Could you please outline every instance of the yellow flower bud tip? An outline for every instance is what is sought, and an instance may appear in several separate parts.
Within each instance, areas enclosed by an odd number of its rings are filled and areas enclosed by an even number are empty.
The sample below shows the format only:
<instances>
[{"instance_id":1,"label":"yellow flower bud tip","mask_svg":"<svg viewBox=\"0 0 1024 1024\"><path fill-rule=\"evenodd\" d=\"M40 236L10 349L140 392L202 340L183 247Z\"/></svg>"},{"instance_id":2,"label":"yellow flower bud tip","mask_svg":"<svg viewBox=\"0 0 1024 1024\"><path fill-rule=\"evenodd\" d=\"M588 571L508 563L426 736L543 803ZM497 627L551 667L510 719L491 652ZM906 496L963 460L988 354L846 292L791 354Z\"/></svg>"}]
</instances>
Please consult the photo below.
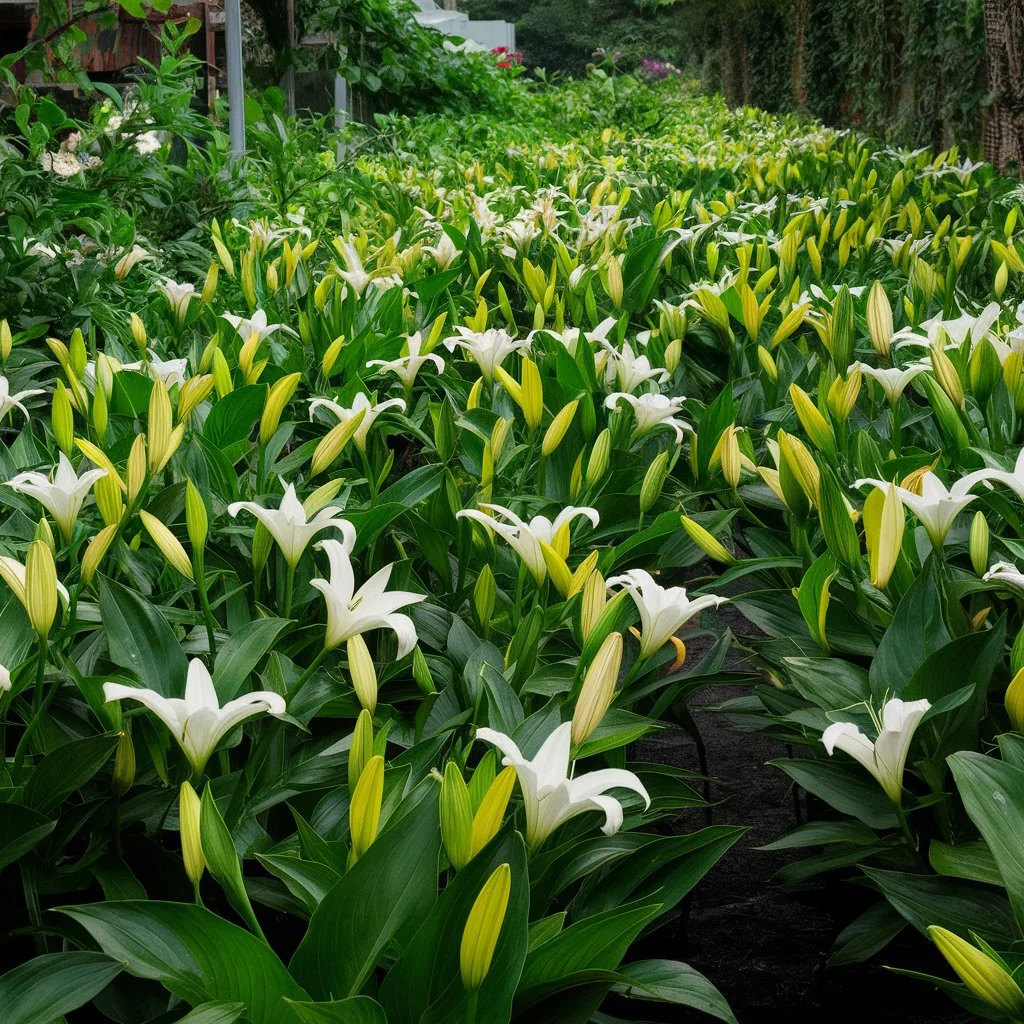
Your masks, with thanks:
<instances>
[{"instance_id":1,"label":"yellow flower bud tip","mask_svg":"<svg viewBox=\"0 0 1024 1024\"><path fill-rule=\"evenodd\" d=\"M363 770L352 794L349 813L353 860L357 860L369 849L377 835L383 793L384 771L384 758L380 755L375 755L369 759Z\"/></svg>"},{"instance_id":2,"label":"yellow flower bud tip","mask_svg":"<svg viewBox=\"0 0 1024 1024\"><path fill-rule=\"evenodd\" d=\"M490 841L497 833L501 826L516 779L516 770L511 766L507 766L494 778L481 800L473 820L471 857L476 856Z\"/></svg>"},{"instance_id":3,"label":"yellow flower bud tip","mask_svg":"<svg viewBox=\"0 0 1024 1024\"><path fill-rule=\"evenodd\" d=\"M200 798L188 781L181 784L179 795L179 825L183 857L186 873L195 888L199 886L206 864L202 849L200 828L201 806Z\"/></svg>"},{"instance_id":4,"label":"yellow flower bud tip","mask_svg":"<svg viewBox=\"0 0 1024 1024\"><path fill-rule=\"evenodd\" d=\"M463 987L470 992L476 992L487 977L505 918L511 887L511 871L508 862L498 866L484 884L469 913L463 933L460 950L460 970Z\"/></svg>"},{"instance_id":5,"label":"yellow flower bud tip","mask_svg":"<svg viewBox=\"0 0 1024 1024\"><path fill-rule=\"evenodd\" d=\"M1024 1014L1024 993L1008 971L985 952L953 932L939 926L932 925L926 930L939 951L972 994L1004 1016L1017 1020Z\"/></svg>"}]
</instances>

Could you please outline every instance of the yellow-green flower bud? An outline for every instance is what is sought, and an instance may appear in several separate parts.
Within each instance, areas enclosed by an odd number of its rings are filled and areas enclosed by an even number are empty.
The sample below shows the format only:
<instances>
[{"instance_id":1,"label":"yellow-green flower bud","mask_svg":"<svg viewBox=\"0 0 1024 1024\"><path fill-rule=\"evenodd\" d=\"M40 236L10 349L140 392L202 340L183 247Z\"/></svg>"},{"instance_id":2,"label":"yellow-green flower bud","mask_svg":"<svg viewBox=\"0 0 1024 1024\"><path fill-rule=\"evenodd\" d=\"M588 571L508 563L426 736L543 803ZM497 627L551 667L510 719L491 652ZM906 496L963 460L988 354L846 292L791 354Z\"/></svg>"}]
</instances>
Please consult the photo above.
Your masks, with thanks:
<instances>
[{"instance_id":1,"label":"yellow-green flower bud","mask_svg":"<svg viewBox=\"0 0 1024 1024\"><path fill-rule=\"evenodd\" d=\"M161 522L157 517L144 510L140 510L139 514L146 531L167 562L181 574L190 580L194 579L190 560L182 545L166 525Z\"/></svg>"},{"instance_id":2,"label":"yellow-green flower bud","mask_svg":"<svg viewBox=\"0 0 1024 1024\"><path fill-rule=\"evenodd\" d=\"M441 835L445 851L452 866L458 871L468 863L472 855L473 825L473 814L468 789L458 765L450 759L445 767L439 802Z\"/></svg>"},{"instance_id":3,"label":"yellow-green flower bud","mask_svg":"<svg viewBox=\"0 0 1024 1024\"><path fill-rule=\"evenodd\" d=\"M573 400L566 405L554 418L545 433L541 447L542 457L547 457L552 454L561 442L570 427L579 404L579 400Z\"/></svg>"},{"instance_id":4,"label":"yellow-green flower bud","mask_svg":"<svg viewBox=\"0 0 1024 1024\"><path fill-rule=\"evenodd\" d=\"M209 304L212 300L217 290L219 277L219 265L215 262L211 262L208 271L200 297L202 303Z\"/></svg>"},{"instance_id":5,"label":"yellow-green flower bud","mask_svg":"<svg viewBox=\"0 0 1024 1024\"><path fill-rule=\"evenodd\" d=\"M589 577L583 587L580 612L581 624L581 632L585 643L604 611L607 600L607 586L603 575L596 570Z\"/></svg>"},{"instance_id":6,"label":"yellow-green flower bud","mask_svg":"<svg viewBox=\"0 0 1024 1024\"><path fill-rule=\"evenodd\" d=\"M284 409L293 395L302 376L299 371L280 378L268 390L260 426L259 439L261 445L266 445L273 436L279 425Z\"/></svg>"},{"instance_id":7,"label":"yellow-green flower bud","mask_svg":"<svg viewBox=\"0 0 1024 1024\"><path fill-rule=\"evenodd\" d=\"M771 382L776 382L778 379L778 368L775 360L770 351L763 345L757 346L757 354L760 365L763 371Z\"/></svg>"},{"instance_id":8,"label":"yellow-green flower bud","mask_svg":"<svg viewBox=\"0 0 1024 1024\"><path fill-rule=\"evenodd\" d=\"M137 313L132 312L130 316L131 333L138 349L141 355L145 358L148 342L147 333L144 322Z\"/></svg>"},{"instance_id":9,"label":"yellow-green flower bud","mask_svg":"<svg viewBox=\"0 0 1024 1024\"><path fill-rule=\"evenodd\" d=\"M1015 674L1005 693L1004 704L1013 730L1018 733L1024 733L1024 668L1020 668Z\"/></svg>"},{"instance_id":10,"label":"yellow-green flower bud","mask_svg":"<svg viewBox=\"0 0 1024 1024\"><path fill-rule=\"evenodd\" d=\"M641 486L639 504L641 513L645 513L651 509L660 496L669 471L668 465L669 455L668 451L662 451L657 455L648 468Z\"/></svg>"},{"instance_id":11,"label":"yellow-green flower bud","mask_svg":"<svg viewBox=\"0 0 1024 1024\"><path fill-rule=\"evenodd\" d=\"M99 565L114 539L118 526L117 522L112 522L97 533L90 541L82 558L81 568L82 578L87 585L91 584Z\"/></svg>"},{"instance_id":12,"label":"yellow-green flower bud","mask_svg":"<svg viewBox=\"0 0 1024 1024\"><path fill-rule=\"evenodd\" d=\"M437 692L433 681L429 666L418 644L413 650L412 667L413 678L421 692L426 696Z\"/></svg>"},{"instance_id":13,"label":"yellow-green flower bud","mask_svg":"<svg viewBox=\"0 0 1024 1024\"><path fill-rule=\"evenodd\" d=\"M496 600L496 583L490 566L485 564L478 576L473 593L473 603L478 621L485 630L489 627Z\"/></svg>"},{"instance_id":14,"label":"yellow-green flower bud","mask_svg":"<svg viewBox=\"0 0 1024 1024\"><path fill-rule=\"evenodd\" d=\"M790 398L800 422L811 441L818 449L834 455L836 449L835 442L835 437L831 426L808 395L797 384L792 383L789 390Z\"/></svg>"},{"instance_id":15,"label":"yellow-green flower bud","mask_svg":"<svg viewBox=\"0 0 1024 1024\"><path fill-rule=\"evenodd\" d=\"M141 492L146 480L147 465L146 450L146 436L140 433L136 436L129 453L126 470L127 486L127 494L129 502L134 502L136 498Z\"/></svg>"},{"instance_id":16,"label":"yellow-green flower bud","mask_svg":"<svg viewBox=\"0 0 1024 1024\"><path fill-rule=\"evenodd\" d=\"M88 359L88 355L83 333L80 328L75 328L72 332L68 348L70 365L77 379L82 381Z\"/></svg>"},{"instance_id":17,"label":"yellow-green flower bud","mask_svg":"<svg viewBox=\"0 0 1024 1024\"><path fill-rule=\"evenodd\" d=\"M609 429L605 428L597 435L587 463L585 478L587 489L594 487L604 475L608 468L610 460L611 440L611 434Z\"/></svg>"},{"instance_id":18,"label":"yellow-green flower bud","mask_svg":"<svg viewBox=\"0 0 1024 1024\"><path fill-rule=\"evenodd\" d=\"M876 280L870 289L867 305L867 319L870 337L873 345L877 352L884 358L888 358L891 347L891 341L894 331L891 305L881 282Z\"/></svg>"},{"instance_id":19,"label":"yellow-green flower bud","mask_svg":"<svg viewBox=\"0 0 1024 1024\"><path fill-rule=\"evenodd\" d=\"M56 615L58 598L56 570L52 551L48 544L41 540L34 540L30 545L26 559L25 586L25 606L32 628L41 639L46 639L52 627Z\"/></svg>"},{"instance_id":20,"label":"yellow-green flower bud","mask_svg":"<svg viewBox=\"0 0 1024 1024\"><path fill-rule=\"evenodd\" d=\"M360 713L355 726L349 751L348 766L348 782L350 793L354 793L357 784L365 768L373 754L373 727L371 713L364 708Z\"/></svg>"},{"instance_id":21,"label":"yellow-green flower bud","mask_svg":"<svg viewBox=\"0 0 1024 1024\"><path fill-rule=\"evenodd\" d=\"M151 473L157 473L163 464L163 457L170 444L173 420L170 399L164 386L160 381L156 381L151 391L148 413L147 435L148 464Z\"/></svg>"},{"instance_id":22,"label":"yellow-green flower bud","mask_svg":"<svg viewBox=\"0 0 1024 1024\"><path fill-rule=\"evenodd\" d=\"M571 745L577 749L597 728L614 698L621 663L623 642L622 633L612 632L606 637L587 670L574 711L571 724Z\"/></svg>"},{"instance_id":23,"label":"yellow-green flower bud","mask_svg":"<svg viewBox=\"0 0 1024 1024\"><path fill-rule=\"evenodd\" d=\"M7 319L5 318L0 321L0 362L6 363L11 353L13 344L13 337Z\"/></svg>"},{"instance_id":24,"label":"yellow-green flower bud","mask_svg":"<svg viewBox=\"0 0 1024 1024\"><path fill-rule=\"evenodd\" d=\"M1018 1020L1024 1017L1024 993L1009 972L986 953L955 933L939 926L933 925L927 928L929 936L950 966L974 996L996 1011L1000 1019L1006 1018Z\"/></svg>"},{"instance_id":25,"label":"yellow-green flower bud","mask_svg":"<svg viewBox=\"0 0 1024 1024\"><path fill-rule=\"evenodd\" d=\"M134 782L136 767L136 760L134 747L130 735L123 730L119 735L116 750L111 785L111 789L115 797L119 799L125 795L131 788Z\"/></svg>"},{"instance_id":26,"label":"yellow-green flower bud","mask_svg":"<svg viewBox=\"0 0 1024 1024\"><path fill-rule=\"evenodd\" d=\"M380 755L374 755L369 760L363 770L352 794L349 812L351 843L350 865L356 861L367 852L377 835L383 795L384 771L384 758Z\"/></svg>"},{"instance_id":27,"label":"yellow-green flower bud","mask_svg":"<svg viewBox=\"0 0 1024 1024\"><path fill-rule=\"evenodd\" d=\"M522 367L522 399L521 404L528 429L532 432L539 427L543 417L543 389L540 373L536 363L529 359L524 359Z\"/></svg>"},{"instance_id":28,"label":"yellow-green flower bud","mask_svg":"<svg viewBox=\"0 0 1024 1024\"><path fill-rule=\"evenodd\" d=\"M211 359L212 365L211 370L215 389L219 398L223 398L233 390L233 385L231 377L231 373L224 355L219 347L214 350Z\"/></svg>"},{"instance_id":29,"label":"yellow-green flower bud","mask_svg":"<svg viewBox=\"0 0 1024 1024\"><path fill-rule=\"evenodd\" d=\"M977 575L982 576L987 571L988 565L990 533L986 517L982 511L977 511L973 518L969 536L969 552L972 565Z\"/></svg>"},{"instance_id":30,"label":"yellow-green flower bud","mask_svg":"<svg viewBox=\"0 0 1024 1024\"><path fill-rule=\"evenodd\" d=\"M92 424L98 439L102 440L106 433L108 422L108 407L106 395L102 387L97 385L93 398L91 413Z\"/></svg>"},{"instance_id":31,"label":"yellow-green flower bud","mask_svg":"<svg viewBox=\"0 0 1024 1024\"><path fill-rule=\"evenodd\" d=\"M349 671L357 698L363 708L374 714L377 702L377 677L374 665L367 646L361 635L357 634L347 640L346 645Z\"/></svg>"},{"instance_id":32,"label":"yellow-green flower bud","mask_svg":"<svg viewBox=\"0 0 1024 1024\"><path fill-rule=\"evenodd\" d=\"M463 987L470 992L476 992L487 977L505 918L511 887L511 871L508 862L499 865L484 884L469 913L463 933L460 949L460 971Z\"/></svg>"},{"instance_id":33,"label":"yellow-green flower bud","mask_svg":"<svg viewBox=\"0 0 1024 1024\"><path fill-rule=\"evenodd\" d=\"M932 368L937 381L950 400L957 408L962 409L964 405L964 392L962 383L954 365L943 349L941 344L936 344L931 347L930 354Z\"/></svg>"},{"instance_id":34,"label":"yellow-green flower bud","mask_svg":"<svg viewBox=\"0 0 1024 1024\"><path fill-rule=\"evenodd\" d=\"M497 833L501 825L517 777L514 767L508 766L494 778L481 799L473 819L471 857L475 857L490 841ZM473 780L475 783L480 770L479 766ZM470 787L471 799L474 788Z\"/></svg>"},{"instance_id":35,"label":"yellow-green flower bud","mask_svg":"<svg viewBox=\"0 0 1024 1024\"><path fill-rule=\"evenodd\" d=\"M55 385L52 403L51 420L51 426L54 437L60 449L66 456L70 457L74 447L74 415L68 392L63 383L58 380Z\"/></svg>"},{"instance_id":36,"label":"yellow-green flower bud","mask_svg":"<svg viewBox=\"0 0 1024 1024\"><path fill-rule=\"evenodd\" d=\"M711 533L690 517L683 515L681 519L683 528L692 541L707 555L714 560L727 565L734 563L735 559L732 555Z\"/></svg>"},{"instance_id":37,"label":"yellow-green flower bud","mask_svg":"<svg viewBox=\"0 0 1024 1024\"><path fill-rule=\"evenodd\" d=\"M200 826L201 810L201 800L188 781L181 784L179 795L179 825L183 857L186 873L197 893L206 865L202 849Z\"/></svg>"}]
</instances>

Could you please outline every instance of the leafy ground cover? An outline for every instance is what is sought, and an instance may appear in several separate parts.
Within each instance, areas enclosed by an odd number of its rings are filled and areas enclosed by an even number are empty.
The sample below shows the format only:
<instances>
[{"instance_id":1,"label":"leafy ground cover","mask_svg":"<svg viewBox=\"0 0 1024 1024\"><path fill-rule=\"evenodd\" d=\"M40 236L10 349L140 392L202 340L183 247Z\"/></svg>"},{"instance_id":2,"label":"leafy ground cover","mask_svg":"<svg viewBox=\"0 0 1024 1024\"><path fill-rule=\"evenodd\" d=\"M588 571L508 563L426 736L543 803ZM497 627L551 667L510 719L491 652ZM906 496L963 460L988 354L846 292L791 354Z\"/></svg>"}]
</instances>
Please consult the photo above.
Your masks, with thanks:
<instances>
[{"instance_id":1,"label":"leafy ground cover","mask_svg":"<svg viewBox=\"0 0 1024 1024\"><path fill-rule=\"evenodd\" d=\"M701 777L633 755L633 744L674 723L701 739L686 701L709 684L753 685L722 708L739 731L758 731L798 750L773 765L826 808L772 848L823 850L783 869L786 884L826 873L859 880L865 904L831 951L836 966L879 956L898 934L918 930L942 989L980 1017L1020 1019L1024 997L1017 983L1024 869L1016 840L1024 807L1020 536L1024 471L1017 459L1024 388L1020 185L958 155L881 149L858 137L625 78L594 77L552 89L508 83L514 113L381 119L335 140L322 124L285 123L267 99L252 130L253 158L232 166L217 127L187 107L188 58L171 57L127 104L111 97L82 125L23 91L0 173L6 196L3 359L1 706L5 747L0 848L9 970L0 985L10 1021L45 1021L81 1010L117 1021L604 1021L643 1018L657 1002L734 1020L713 982L679 960L637 957L743 831L735 825L673 830L678 814L706 803ZM727 629L697 646L703 616L727 601L761 632L739 644Z\"/></svg>"}]
</instances>

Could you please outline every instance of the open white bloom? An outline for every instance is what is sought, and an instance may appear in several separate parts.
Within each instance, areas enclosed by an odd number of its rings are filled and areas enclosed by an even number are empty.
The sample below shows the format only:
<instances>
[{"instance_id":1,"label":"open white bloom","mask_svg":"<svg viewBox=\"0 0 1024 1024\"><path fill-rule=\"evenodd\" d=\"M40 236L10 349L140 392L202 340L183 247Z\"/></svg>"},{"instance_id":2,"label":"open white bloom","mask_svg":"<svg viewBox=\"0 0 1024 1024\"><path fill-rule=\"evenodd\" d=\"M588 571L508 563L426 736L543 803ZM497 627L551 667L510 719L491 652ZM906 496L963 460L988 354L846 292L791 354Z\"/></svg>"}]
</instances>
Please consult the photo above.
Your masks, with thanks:
<instances>
[{"instance_id":1,"label":"open white bloom","mask_svg":"<svg viewBox=\"0 0 1024 1024\"><path fill-rule=\"evenodd\" d=\"M12 686L10 672L8 668L0 664L0 691L9 692Z\"/></svg>"},{"instance_id":2,"label":"open white bloom","mask_svg":"<svg viewBox=\"0 0 1024 1024\"><path fill-rule=\"evenodd\" d=\"M916 363L904 368L876 368L859 361L852 364L847 370L847 374L859 369L866 376L878 382L881 386L889 402L895 404L911 381L917 376L931 368L929 363Z\"/></svg>"},{"instance_id":3,"label":"open white bloom","mask_svg":"<svg viewBox=\"0 0 1024 1024\"><path fill-rule=\"evenodd\" d=\"M605 339L601 343L608 353L608 362L606 370L606 383L616 382L620 392L630 394L648 381L663 383L669 379L669 374L666 368L653 367L648 356L644 355L636 356L629 342L624 343L621 352Z\"/></svg>"},{"instance_id":4,"label":"open white bloom","mask_svg":"<svg viewBox=\"0 0 1024 1024\"><path fill-rule=\"evenodd\" d=\"M629 592L640 614L641 622L640 657L647 658L656 653L688 621L708 608L717 607L726 602L728 598L711 595L704 595L692 600L688 598L685 587L661 587L646 570L633 569L607 580L608 587L621 586Z\"/></svg>"},{"instance_id":5,"label":"open white bloom","mask_svg":"<svg viewBox=\"0 0 1024 1024\"><path fill-rule=\"evenodd\" d=\"M114 268L114 273L118 280L123 280L135 265L142 261L149 260L153 258L152 254L139 245L135 244L130 250L126 250L115 263Z\"/></svg>"},{"instance_id":6,"label":"open white bloom","mask_svg":"<svg viewBox=\"0 0 1024 1024\"><path fill-rule=\"evenodd\" d=\"M453 336L443 340L443 344L453 353L456 347L462 347L478 365L484 377L488 382L492 381L495 371L511 353L528 349L530 345L529 339L515 339L503 329L493 328L478 333L467 326L457 325L456 329L462 337Z\"/></svg>"},{"instance_id":7,"label":"open white bloom","mask_svg":"<svg viewBox=\"0 0 1024 1024\"><path fill-rule=\"evenodd\" d=\"M325 408L335 415L340 423L344 423L363 413L362 418L353 436L353 440L359 450L365 451L368 433L373 423L381 413L390 408L397 408L404 412L407 406L403 399L395 398L376 404L372 403L366 394L361 392L355 396L351 407L344 407L334 400L323 398L316 398L309 400L310 419L317 408Z\"/></svg>"},{"instance_id":8,"label":"open white bloom","mask_svg":"<svg viewBox=\"0 0 1024 1024\"><path fill-rule=\"evenodd\" d=\"M247 718L266 712L276 716L285 714L286 704L283 697L271 691L255 691L236 698L221 707L210 673L200 659L194 659L189 663L184 698L167 698L151 689L135 687L108 681L102 686L106 702L132 698L141 703L168 727L197 774L202 773L209 758L222 738Z\"/></svg>"},{"instance_id":9,"label":"open white bloom","mask_svg":"<svg viewBox=\"0 0 1024 1024\"><path fill-rule=\"evenodd\" d=\"M250 319L223 312L222 317L230 323L244 341L249 341L255 334L260 341L278 330L282 330L296 337L298 336L295 330L282 323L269 324L266 312L261 309L257 309Z\"/></svg>"},{"instance_id":10,"label":"open white bloom","mask_svg":"<svg viewBox=\"0 0 1024 1024\"><path fill-rule=\"evenodd\" d=\"M288 564L294 568L311 540L317 533L330 528L353 529L348 521L334 516L341 511L333 506L328 506L317 513L312 519L308 519L302 504L297 497L294 484L287 484L278 509L268 509L254 502L242 501L228 505L228 512L233 518L242 510L250 511L267 528L279 546Z\"/></svg>"},{"instance_id":11,"label":"open white bloom","mask_svg":"<svg viewBox=\"0 0 1024 1024\"><path fill-rule=\"evenodd\" d=\"M575 327L566 327L560 332L556 331L552 328L546 328L540 329L545 333L559 341L571 355L575 356L581 332L579 328ZM533 335L541 332L535 331L531 331L527 339L532 342Z\"/></svg>"},{"instance_id":12,"label":"open white bloom","mask_svg":"<svg viewBox=\"0 0 1024 1024\"><path fill-rule=\"evenodd\" d=\"M1024 574L1014 564L1007 562L997 562L992 565L982 578L986 581L1000 583L1024 591Z\"/></svg>"},{"instance_id":13,"label":"open white bloom","mask_svg":"<svg viewBox=\"0 0 1024 1024\"><path fill-rule=\"evenodd\" d=\"M309 583L323 594L327 609L325 647L330 650L349 639L373 629L384 628L394 630L398 643L397 658L401 659L411 651L418 639L415 627L408 615L398 613L398 609L425 600L427 595L411 592L386 590L394 564L385 565L356 591L350 555L356 540L356 532L350 523L345 523L342 542L331 538L318 545L327 554L330 565L330 579L314 578Z\"/></svg>"},{"instance_id":14,"label":"open white bloom","mask_svg":"<svg viewBox=\"0 0 1024 1024\"><path fill-rule=\"evenodd\" d=\"M977 315L961 313L960 317L944 320L940 315L922 323L918 329L907 327L897 332L893 337L896 347L908 345L924 347L929 347L936 342L943 331L947 334L951 345L960 346L968 337L974 345L986 335L997 321L1001 310L999 303L991 302Z\"/></svg>"},{"instance_id":15,"label":"open white bloom","mask_svg":"<svg viewBox=\"0 0 1024 1024\"><path fill-rule=\"evenodd\" d=\"M150 155L158 151L163 144L162 135L159 131L150 130L141 133L135 137L135 145L137 152L141 155Z\"/></svg>"},{"instance_id":16,"label":"open white bloom","mask_svg":"<svg viewBox=\"0 0 1024 1024\"><path fill-rule=\"evenodd\" d=\"M895 697L885 702L880 722L873 712L878 732L877 739L872 742L854 723L838 722L827 727L822 737L823 744L831 756L837 748L850 755L873 775L893 802L899 804L901 799L903 774L913 735L921 720L932 705L925 699L909 702Z\"/></svg>"},{"instance_id":17,"label":"open white bloom","mask_svg":"<svg viewBox=\"0 0 1024 1024\"><path fill-rule=\"evenodd\" d=\"M601 345L608 345L608 334L617 324L617 318L609 316L603 320L592 330L584 332L584 337L590 342Z\"/></svg>"},{"instance_id":18,"label":"open white bloom","mask_svg":"<svg viewBox=\"0 0 1024 1024\"><path fill-rule=\"evenodd\" d=\"M447 270L461 253L448 233L441 230L436 246L424 246L423 251L430 255L440 270Z\"/></svg>"},{"instance_id":19,"label":"open white bloom","mask_svg":"<svg viewBox=\"0 0 1024 1024\"><path fill-rule=\"evenodd\" d=\"M502 763L515 769L523 798L526 818L526 840L531 851L535 851L561 824L582 813L599 810L606 816L601 830L609 836L618 832L623 820L623 808L619 800L606 794L610 789L627 789L643 797L646 807L650 806L649 794L636 774L624 769L603 769L573 777L570 773L571 721L557 727L546 739L533 760L526 759L510 736L488 728L477 728L476 737L498 748L504 756Z\"/></svg>"},{"instance_id":20,"label":"open white bloom","mask_svg":"<svg viewBox=\"0 0 1024 1024\"><path fill-rule=\"evenodd\" d=\"M189 304L192 300L201 298L194 285L187 283L178 283L166 277L158 287L166 299L174 317L179 324L183 323L186 316Z\"/></svg>"},{"instance_id":21,"label":"open white bloom","mask_svg":"<svg viewBox=\"0 0 1024 1024\"><path fill-rule=\"evenodd\" d=\"M543 515L534 517L527 523L509 509L496 504L482 503L480 507L499 514L510 522L500 522L485 513L475 509L459 510L457 518L468 518L480 523L493 533L501 537L515 550L539 586L545 581L547 569L540 541L550 545L564 557L568 551L568 530L573 519L582 516L589 519L594 528L599 524L599 514L594 508L568 506L552 520Z\"/></svg>"},{"instance_id":22,"label":"open white bloom","mask_svg":"<svg viewBox=\"0 0 1024 1024\"><path fill-rule=\"evenodd\" d=\"M400 356L393 360L371 360L367 362L366 367L380 367L380 373L394 373L402 382L407 390L411 390L420 369L426 363L433 363L438 373L443 373L445 365L441 357L433 353L421 354L423 340L420 332L407 336L405 348L408 354Z\"/></svg>"},{"instance_id":23,"label":"open white bloom","mask_svg":"<svg viewBox=\"0 0 1024 1024\"><path fill-rule=\"evenodd\" d=\"M90 489L97 480L107 475L107 469L90 469L79 476L65 454L61 451L58 465L51 481L47 474L31 471L19 473L6 484L17 492L32 496L51 513L66 541L70 539L82 505Z\"/></svg>"},{"instance_id":24,"label":"open white bloom","mask_svg":"<svg viewBox=\"0 0 1024 1024\"><path fill-rule=\"evenodd\" d=\"M168 390L177 384L184 384L187 368L187 358L164 360L151 356L148 360L122 364L117 369L147 374L159 382ZM85 372L88 379L89 369L90 363Z\"/></svg>"},{"instance_id":25,"label":"open white bloom","mask_svg":"<svg viewBox=\"0 0 1024 1024\"><path fill-rule=\"evenodd\" d=\"M929 471L921 477L921 495L896 484L872 478L865 478L855 481L852 487L857 488L866 484L872 484L887 493L890 487L896 487L901 500L913 513L925 528L936 548L942 545L955 519L964 508L979 496L966 493L975 481L968 482L968 477L958 481L948 490L933 472Z\"/></svg>"},{"instance_id":26,"label":"open white bloom","mask_svg":"<svg viewBox=\"0 0 1024 1024\"><path fill-rule=\"evenodd\" d=\"M44 389L30 389L15 393L11 393L8 379L0 374L0 422L6 417L7 413L16 408L23 414L26 420L30 418L27 410L23 404L23 400L44 393Z\"/></svg>"},{"instance_id":27,"label":"open white bloom","mask_svg":"<svg viewBox=\"0 0 1024 1024\"><path fill-rule=\"evenodd\" d=\"M670 398L661 394L644 393L639 396L617 391L605 399L605 406L610 409L615 408L621 400L626 402L632 407L636 422L636 435L642 435L661 425L673 427L678 444L683 442L684 430L693 430L689 424L674 415L680 411L685 398L680 396Z\"/></svg>"},{"instance_id":28,"label":"open white bloom","mask_svg":"<svg viewBox=\"0 0 1024 1024\"><path fill-rule=\"evenodd\" d=\"M340 277L347 282L357 296L361 296L371 279L371 275L365 270L359 251L351 241L346 241L339 238L335 240L335 246L345 263L346 267L345 271L338 271Z\"/></svg>"},{"instance_id":29,"label":"open white bloom","mask_svg":"<svg viewBox=\"0 0 1024 1024\"><path fill-rule=\"evenodd\" d=\"M1000 483L1012 490L1024 500L1024 448L1018 455L1013 471L1009 471L987 467L967 474L960 482L960 486L965 490L969 489L979 482Z\"/></svg>"}]
</instances>

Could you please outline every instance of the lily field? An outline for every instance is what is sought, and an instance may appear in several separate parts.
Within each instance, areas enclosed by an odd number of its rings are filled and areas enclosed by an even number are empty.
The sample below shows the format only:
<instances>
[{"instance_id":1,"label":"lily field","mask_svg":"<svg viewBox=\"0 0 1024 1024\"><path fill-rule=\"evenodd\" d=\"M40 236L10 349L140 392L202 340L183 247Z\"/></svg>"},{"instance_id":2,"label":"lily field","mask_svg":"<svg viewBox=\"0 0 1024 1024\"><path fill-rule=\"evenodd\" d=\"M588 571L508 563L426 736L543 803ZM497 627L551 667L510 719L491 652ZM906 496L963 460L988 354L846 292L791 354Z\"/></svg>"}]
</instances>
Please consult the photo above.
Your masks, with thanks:
<instances>
[{"instance_id":1,"label":"lily field","mask_svg":"<svg viewBox=\"0 0 1024 1024\"><path fill-rule=\"evenodd\" d=\"M743 836L740 826L700 825L707 802L704 776L639 757L637 741L664 730L684 730L704 755L691 711L706 686L733 686L721 708L740 747L757 731L793 752L762 767L808 794L809 820L770 847L795 851L787 882L856 883L861 910L836 937L829 968L887 958L892 940L915 949L921 972L904 969L907 1000L937 986L973 1018L1024 1021L1024 454L1024 188L958 152L909 151L695 94L673 79L654 85L601 74L559 85L509 80L510 106L491 113L380 117L373 127L284 119L268 103L249 111L251 157L231 163L221 128L189 107L189 59L171 55L130 100L102 95L84 122L19 86L18 136L0 138L0 737L1 1020L6 1024L55 1021L401 1024L737 1019L716 984L671 954L688 895ZM751 626L737 638L716 611L727 601Z\"/></svg>"}]
</instances>

